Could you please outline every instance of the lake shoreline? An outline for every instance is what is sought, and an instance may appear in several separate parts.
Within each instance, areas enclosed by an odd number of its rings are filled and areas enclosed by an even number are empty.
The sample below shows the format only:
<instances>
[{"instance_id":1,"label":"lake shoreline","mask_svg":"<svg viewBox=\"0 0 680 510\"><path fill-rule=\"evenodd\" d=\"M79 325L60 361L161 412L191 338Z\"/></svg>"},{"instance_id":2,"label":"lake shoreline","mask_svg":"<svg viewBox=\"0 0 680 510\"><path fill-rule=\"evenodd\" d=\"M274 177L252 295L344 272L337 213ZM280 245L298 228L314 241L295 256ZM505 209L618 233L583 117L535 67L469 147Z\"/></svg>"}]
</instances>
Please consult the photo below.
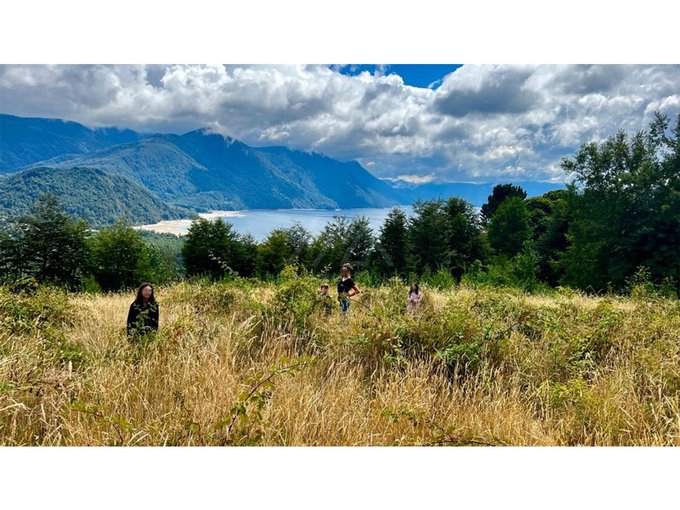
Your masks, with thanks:
<instances>
[{"instance_id":1,"label":"lake shoreline","mask_svg":"<svg viewBox=\"0 0 680 510\"><path fill-rule=\"evenodd\" d=\"M191 223L197 218L177 218L179 219L165 220L153 224L137 225L132 227L135 229L149 231L157 233L169 233L181 236L186 235L186 231ZM243 216L243 211L214 210L206 213L197 213L200 218L211 220L215 220L219 218L238 217Z\"/></svg>"},{"instance_id":2,"label":"lake shoreline","mask_svg":"<svg viewBox=\"0 0 680 510\"><path fill-rule=\"evenodd\" d=\"M412 205L398 205L385 208L322 209L264 209L224 210L215 210L198 214L199 217L212 221L222 217L232 224L235 230L241 234L250 234L258 240L264 239L269 232L275 228L286 228L298 222L312 234L316 234L335 216L346 216L350 218L357 216L366 216L375 231L380 226L391 209L398 206L408 214L411 210ZM184 236L195 218L183 218L162 221L152 224L134 226L135 230L140 230Z\"/></svg>"}]
</instances>

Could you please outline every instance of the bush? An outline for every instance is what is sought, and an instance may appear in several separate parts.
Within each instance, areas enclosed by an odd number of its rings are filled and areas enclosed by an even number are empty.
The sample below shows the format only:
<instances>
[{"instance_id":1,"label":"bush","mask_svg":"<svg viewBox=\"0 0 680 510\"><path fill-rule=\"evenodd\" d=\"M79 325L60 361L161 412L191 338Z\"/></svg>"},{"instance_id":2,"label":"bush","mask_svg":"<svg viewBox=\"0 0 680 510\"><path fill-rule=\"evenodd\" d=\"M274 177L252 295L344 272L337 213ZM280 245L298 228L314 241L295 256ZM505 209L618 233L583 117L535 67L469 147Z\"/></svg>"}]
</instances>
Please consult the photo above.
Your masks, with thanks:
<instances>
[{"instance_id":1,"label":"bush","mask_svg":"<svg viewBox=\"0 0 680 510\"><path fill-rule=\"evenodd\" d=\"M279 281L273 301L273 315L279 325L286 326L291 320L295 326L297 332L304 333L311 317L318 310L320 281L307 274L299 275L297 266L286 266L279 275Z\"/></svg>"},{"instance_id":2,"label":"bush","mask_svg":"<svg viewBox=\"0 0 680 510\"><path fill-rule=\"evenodd\" d=\"M475 342L461 344L453 343L443 349L436 351L435 358L441 360L451 375L460 377L465 376L476 371L479 367L482 359L482 347L480 343Z\"/></svg>"},{"instance_id":3,"label":"bush","mask_svg":"<svg viewBox=\"0 0 680 510\"><path fill-rule=\"evenodd\" d=\"M25 288L17 292L16 288L11 290L5 287L0 287L0 331L28 334L40 331L44 332L54 328L58 328L68 323L71 319L73 310L66 293L58 289L49 287L30 288L27 292Z\"/></svg>"},{"instance_id":4,"label":"bush","mask_svg":"<svg viewBox=\"0 0 680 510\"><path fill-rule=\"evenodd\" d=\"M432 287L439 289L446 289L455 287L457 284L456 278L452 275L450 271L444 268L440 268L433 274L423 275L422 281Z\"/></svg>"}]
</instances>

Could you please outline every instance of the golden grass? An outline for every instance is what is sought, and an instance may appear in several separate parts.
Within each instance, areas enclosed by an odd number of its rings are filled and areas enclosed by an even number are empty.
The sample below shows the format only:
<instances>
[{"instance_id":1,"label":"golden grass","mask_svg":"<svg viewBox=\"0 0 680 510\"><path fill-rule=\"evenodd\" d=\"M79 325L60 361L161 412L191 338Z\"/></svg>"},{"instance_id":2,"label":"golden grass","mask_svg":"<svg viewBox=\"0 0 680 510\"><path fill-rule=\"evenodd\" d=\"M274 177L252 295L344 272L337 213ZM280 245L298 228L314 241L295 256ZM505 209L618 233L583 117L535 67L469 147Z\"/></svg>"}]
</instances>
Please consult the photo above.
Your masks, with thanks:
<instances>
[{"instance_id":1,"label":"golden grass","mask_svg":"<svg viewBox=\"0 0 680 510\"><path fill-rule=\"evenodd\" d=\"M680 445L680 307L677 301L590 297L567 291L546 295L526 295L513 290L460 288L442 291L427 289L421 313L413 319L405 310L404 289L393 284L367 290L344 321L337 310L329 318L314 306L315 280L297 277L278 285L240 281L213 285L183 283L157 290L161 308L160 335L145 345L129 343L123 325L132 294L88 295L40 291L37 296L16 298L5 290L0 303L0 445L668 445Z\"/></svg>"}]
</instances>

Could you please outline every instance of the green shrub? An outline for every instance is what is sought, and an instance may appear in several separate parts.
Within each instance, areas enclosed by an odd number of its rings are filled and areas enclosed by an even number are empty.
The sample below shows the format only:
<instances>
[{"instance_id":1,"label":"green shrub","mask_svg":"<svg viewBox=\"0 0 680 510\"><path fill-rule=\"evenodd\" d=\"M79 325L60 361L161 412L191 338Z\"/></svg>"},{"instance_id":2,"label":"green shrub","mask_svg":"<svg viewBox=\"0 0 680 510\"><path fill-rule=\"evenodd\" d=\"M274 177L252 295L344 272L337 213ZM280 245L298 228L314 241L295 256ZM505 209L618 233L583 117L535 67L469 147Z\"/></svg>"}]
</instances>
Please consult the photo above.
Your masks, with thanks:
<instances>
[{"instance_id":1,"label":"green shrub","mask_svg":"<svg viewBox=\"0 0 680 510\"><path fill-rule=\"evenodd\" d=\"M72 315L72 308L68 301L67 294L63 291L49 287L40 287L35 290L32 286L29 291L23 290L19 292L13 292L5 287L0 287L0 331L28 334L60 327L68 323Z\"/></svg>"},{"instance_id":2,"label":"green shrub","mask_svg":"<svg viewBox=\"0 0 680 510\"><path fill-rule=\"evenodd\" d=\"M476 342L468 343L453 343L442 349L436 351L435 358L443 362L451 374L466 375L474 372L479 368L482 358L482 347L480 343Z\"/></svg>"},{"instance_id":3,"label":"green shrub","mask_svg":"<svg viewBox=\"0 0 680 510\"><path fill-rule=\"evenodd\" d=\"M281 271L273 303L273 314L278 324L284 326L292 321L298 333L304 333L313 314L319 310L319 296L320 280L305 273L300 275L296 266L288 266Z\"/></svg>"}]
</instances>

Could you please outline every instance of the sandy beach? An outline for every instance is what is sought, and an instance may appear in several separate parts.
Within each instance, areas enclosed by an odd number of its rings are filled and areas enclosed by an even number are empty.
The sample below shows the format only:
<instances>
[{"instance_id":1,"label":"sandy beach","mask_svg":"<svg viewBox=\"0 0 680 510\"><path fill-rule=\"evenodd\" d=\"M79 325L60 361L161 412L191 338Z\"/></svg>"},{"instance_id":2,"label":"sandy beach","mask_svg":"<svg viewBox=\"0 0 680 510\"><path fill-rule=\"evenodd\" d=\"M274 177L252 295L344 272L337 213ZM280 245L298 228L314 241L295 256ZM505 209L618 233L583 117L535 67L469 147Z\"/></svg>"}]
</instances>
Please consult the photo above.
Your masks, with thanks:
<instances>
[{"instance_id":1,"label":"sandy beach","mask_svg":"<svg viewBox=\"0 0 680 510\"><path fill-rule=\"evenodd\" d=\"M166 220L153 224L142 225L133 227L136 229L152 231L158 233L169 233L177 235L185 235L193 219L182 219ZM205 213L199 213L200 217L210 220L214 220L221 217L244 217L244 211L228 211L216 210Z\"/></svg>"}]
</instances>

